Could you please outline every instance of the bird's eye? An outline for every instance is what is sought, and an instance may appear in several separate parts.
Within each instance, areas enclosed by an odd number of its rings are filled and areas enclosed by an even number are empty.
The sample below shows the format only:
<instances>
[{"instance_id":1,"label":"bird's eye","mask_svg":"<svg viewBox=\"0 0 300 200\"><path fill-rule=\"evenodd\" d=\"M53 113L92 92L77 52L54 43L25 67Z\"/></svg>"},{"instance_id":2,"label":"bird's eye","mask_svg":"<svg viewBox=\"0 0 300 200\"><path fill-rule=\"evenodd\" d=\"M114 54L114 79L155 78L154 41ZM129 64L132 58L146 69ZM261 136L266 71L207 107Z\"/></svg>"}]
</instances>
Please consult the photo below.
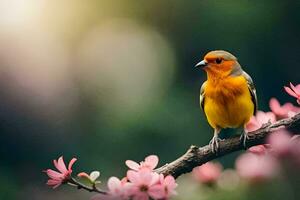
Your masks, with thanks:
<instances>
[{"instance_id":1,"label":"bird's eye","mask_svg":"<svg viewBox=\"0 0 300 200\"><path fill-rule=\"evenodd\" d=\"M222 58L216 58L216 61L214 61L218 64L220 64L222 62Z\"/></svg>"}]
</instances>

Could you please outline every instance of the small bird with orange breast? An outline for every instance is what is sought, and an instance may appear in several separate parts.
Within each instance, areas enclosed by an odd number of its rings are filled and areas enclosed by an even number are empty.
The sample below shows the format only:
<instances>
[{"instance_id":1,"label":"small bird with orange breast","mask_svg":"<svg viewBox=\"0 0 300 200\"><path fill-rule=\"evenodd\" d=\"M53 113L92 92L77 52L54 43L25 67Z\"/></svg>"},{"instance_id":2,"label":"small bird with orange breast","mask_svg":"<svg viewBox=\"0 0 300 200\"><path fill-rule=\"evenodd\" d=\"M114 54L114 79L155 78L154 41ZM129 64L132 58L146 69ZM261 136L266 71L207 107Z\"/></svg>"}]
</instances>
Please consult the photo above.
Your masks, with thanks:
<instances>
[{"instance_id":1,"label":"small bird with orange breast","mask_svg":"<svg viewBox=\"0 0 300 200\"><path fill-rule=\"evenodd\" d=\"M217 152L219 148L219 143L220 139L218 135L223 128L237 128L244 127L250 119L252 115L255 115L257 108L257 100L256 91L251 77L242 69L235 56L228 52L222 50L210 51L205 55L204 59L195 66L203 68L207 74L207 79L203 84L200 91L200 104L207 118L208 122L214 130L214 135L210 143L213 152ZM248 138L247 132L244 130L241 139L243 142L244 147L246 147L246 142Z\"/></svg>"}]
</instances>

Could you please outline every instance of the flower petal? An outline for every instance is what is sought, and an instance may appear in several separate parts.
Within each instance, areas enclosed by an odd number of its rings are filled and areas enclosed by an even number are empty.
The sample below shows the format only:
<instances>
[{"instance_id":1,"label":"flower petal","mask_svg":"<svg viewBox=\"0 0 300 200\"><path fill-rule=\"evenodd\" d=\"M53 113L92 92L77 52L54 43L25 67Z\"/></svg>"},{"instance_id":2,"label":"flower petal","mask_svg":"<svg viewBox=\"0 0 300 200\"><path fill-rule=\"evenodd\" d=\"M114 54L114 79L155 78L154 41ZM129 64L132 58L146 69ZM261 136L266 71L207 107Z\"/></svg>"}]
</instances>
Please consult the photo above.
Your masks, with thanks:
<instances>
[{"instance_id":1,"label":"flower petal","mask_svg":"<svg viewBox=\"0 0 300 200\"><path fill-rule=\"evenodd\" d=\"M121 186L121 181L116 177L110 177L107 183L108 188L113 194L117 192L117 190L120 190Z\"/></svg>"},{"instance_id":2,"label":"flower petal","mask_svg":"<svg viewBox=\"0 0 300 200\"><path fill-rule=\"evenodd\" d=\"M82 172L77 175L77 176L82 178L86 178L90 180L90 176L86 173L84 172Z\"/></svg>"},{"instance_id":3,"label":"flower petal","mask_svg":"<svg viewBox=\"0 0 300 200\"><path fill-rule=\"evenodd\" d=\"M155 185L151 187L150 187L148 191L148 194L154 199L163 199L167 197L165 190L165 187L162 185Z\"/></svg>"},{"instance_id":4,"label":"flower petal","mask_svg":"<svg viewBox=\"0 0 300 200\"><path fill-rule=\"evenodd\" d=\"M151 172L148 170L144 169L138 172L140 184L146 185L150 185L152 182L152 178L153 178L152 174L155 174Z\"/></svg>"},{"instance_id":5,"label":"flower petal","mask_svg":"<svg viewBox=\"0 0 300 200\"><path fill-rule=\"evenodd\" d=\"M98 171L94 171L90 173L90 178L92 181L93 183L97 178L98 180L99 175L100 177L100 172Z\"/></svg>"},{"instance_id":6,"label":"flower petal","mask_svg":"<svg viewBox=\"0 0 300 200\"><path fill-rule=\"evenodd\" d=\"M284 156L288 154L290 150L291 144L290 142L291 136L286 130L278 130L269 135L267 139L268 142L271 146L273 151L280 156Z\"/></svg>"},{"instance_id":7,"label":"flower petal","mask_svg":"<svg viewBox=\"0 0 300 200\"><path fill-rule=\"evenodd\" d=\"M58 172L51 169L47 169L49 170L46 170L47 175L52 179L63 179L64 175Z\"/></svg>"},{"instance_id":8,"label":"flower petal","mask_svg":"<svg viewBox=\"0 0 300 200\"><path fill-rule=\"evenodd\" d=\"M297 89L298 85L296 88L291 82L290 85L291 88L297 96L300 96L300 90Z\"/></svg>"},{"instance_id":9,"label":"flower petal","mask_svg":"<svg viewBox=\"0 0 300 200\"><path fill-rule=\"evenodd\" d=\"M220 163L208 162L204 164L195 168L194 168L192 173L195 179L202 183L208 184L216 182L219 178L221 174L222 168L221 164Z\"/></svg>"},{"instance_id":10,"label":"flower petal","mask_svg":"<svg viewBox=\"0 0 300 200\"><path fill-rule=\"evenodd\" d=\"M127 173L127 177L129 181L135 184L137 184L141 181L139 181L139 176L138 172L132 170L128 170Z\"/></svg>"},{"instance_id":11,"label":"flower petal","mask_svg":"<svg viewBox=\"0 0 300 200\"><path fill-rule=\"evenodd\" d=\"M49 180L48 180L46 184L50 186L53 186L53 190L54 189L61 185L62 183L62 181L60 181L51 179Z\"/></svg>"},{"instance_id":12,"label":"flower petal","mask_svg":"<svg viewBox=\"0 0 300 200\"><path fill-rule=\"evenodd\" d=\"M170 185L175 184L175 180L173 176L169 175L167 176L166 176L164 180L165 184Z\"/></svg>"},{"instance_id":13,"label":"flower petal","mask_svg":"<svg viewBox=\"0 0 300 200\"><path fill-rule=\"evenodd\" d=\"M253 116L249 119L251 120L246 124L245 128L247 132L255 131L256 130L260 128L261 124L256 120L255 116Z\"/></svg>"},{"instance_id":14,"label":"flower petal","mask_svg":"<svg viewBox=\"0 0 300 200\"><path fill-rule=\"evenodd\" d=\"M67 171L63 158L63 156L61 156L58 160L58 161L55 160L53 161L55 166L60 172L64 174L68 172Z\"/></svg>"},{"instance_id":15,"label":"flower petal","mask_svg":"<svg viewBox=\"0 0 300 200\"><path fill-rule=\"evenodd\" d=\"M89 175L85 172L80 172L80 174L79 172L77 176L80 177L89 177Z\"/></svg>"},{"instance_id":16,"label":"flower petal","mask_svg":"<svg viewBox=\"0 0 300 200\"><path fill-rule=\"evenodd\" d=\"M268 123L269 121L271 122L275 122L276 120L275 115L271 112L266 112L258 111L256 116L256 120L261 123L261 127L264 124Z\"/></svg>"},{"instance_id":17,"label":"flower petal","mask_svg":"<svg viewBox=\"0 0 300 200\"><path fill-rule=\"evenodd\" d=\"M254 182L267 180L273 177L278 173L279 167L277 160L273 159L275 158L270 156L264 155L257 155L250 153L245 153L238 157L236 161L236 167L237 171L240 176L249 180L250 181Z\"/></svg>"},{"instance_id":18,"label":"flower petal","mask_svg":"<svg viewBox=\"0 0 300 200\"><path fill-rule=\"evenodd\" d=\"M285 91L290 95L296 98L298 98L297 94L288 87L284 86Z\"/></svg>"},{"instance_id":19,"label":"flower petal","mask_svg":"<svg viewBox=\"0 0 300 200\"><path fill-rule=\"evenodd\" d=\"M255 145L257 146L253 146L248 149L249 152L259 155L262 155L266 153L267 151L266 147L263 145Z\"/></svg>"},{"instance_id":20,"label":"flower petal","mask_svg":"<svg viewBox=\"0 0 300 200\"><path fill-rule=\"evenodd\" d=\"M175 190L175 189L177 186L177 184L173 176L169 175L165 177L163 181L163 185L165 186L165 190L167 193L167 195L168 197L172 195L176 195L177 194Z\"/></svg>"},{"instance_id":21,"label":"flower petal","mask_svg":"<svg viewBox=\"0 0 300 200\"><path fill-rule=\"evenodd\" d=\"M152 185L156 184L160 182L160 177L158 173L154 172L151 173L152 178L150 184L151 185Z\"/></svg>"},{"instance_id":22,"label":"flower petal","mask_svg":"<svg viewBox=\"0 0 300 200\"><path fill-rule=\"evenodd\" d=\"M56 180L50 179L47 181L47 185L54 186L52 185L56 185L63 182L60 180Z\"/></svg>"},{"instance_id":23,"label":"flower petal","mask_svg":"<svg viewBox=\"0 0 300 200\"><path fill-rule=\"evenodd\" d=\"M140 165L137 163L131 160L126 160L125 163L128 167L129 168L133 170L137 170L136 171L139 169Z\"/></svg>"},{"instance_id":24,"label":"flower petal","mask_svg":"<svg viewBox=\"0 0 300 200\"><path fill-rule=\"evenodd\" d=\"M280 108L280 104L278 100L275 98L271 98L269 104L269 105L271 109L271 110L275 110L279 108Z\"/></svg>"},{"instance_id":25,"label":"flower petal","mask_svg":"<svg viewBox=\"0 0 300 200\"><path fill-rule=\"evenodd\" d=\"M78 160L76 158L72 158L70 162L69 161L68 170L70 174L72 172L72 168L73 164Z\"/></svg>"},{"instance_id":26,"label":"flower petal","mask_svg":"<svg viewBox=\"0 0 300 200\"><path fill-rule=\"evenodd\" d=\"M154 155L151 155L145 158L145 160L146 164L151 168L149 169L153 169L151 170L155 169L155 168L158 164L159 160L158 156Z\"/></svg>"}]
</instances>

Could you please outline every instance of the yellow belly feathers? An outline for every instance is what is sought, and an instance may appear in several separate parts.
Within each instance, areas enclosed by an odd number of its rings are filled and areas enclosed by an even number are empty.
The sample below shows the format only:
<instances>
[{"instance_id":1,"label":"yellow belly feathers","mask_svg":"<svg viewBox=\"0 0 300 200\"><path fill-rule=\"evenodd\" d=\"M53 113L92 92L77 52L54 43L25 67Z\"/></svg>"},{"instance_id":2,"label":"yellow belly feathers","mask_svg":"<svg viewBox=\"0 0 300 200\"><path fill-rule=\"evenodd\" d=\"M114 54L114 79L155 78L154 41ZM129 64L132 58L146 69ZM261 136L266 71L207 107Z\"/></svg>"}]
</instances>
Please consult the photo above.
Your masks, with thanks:
<instances>
[{"instance_id":1,"label":"yellow belly feathers","mask_svg":"<svg viewBox=\"0 0 300 200\"><path fill-rule=\"evenodd\" d=\"M236 77L229 77L220 81L215 82L211 81L207 81L207 84L205 88L205 94L204 111L206 115L208 121L210 125L214 128L235 128L240 127L246 124L250 119L253 114L254 110L254 105L251 99L251 95L248 88L246 79L241 76Z\"/></svg>"}]
</instances>

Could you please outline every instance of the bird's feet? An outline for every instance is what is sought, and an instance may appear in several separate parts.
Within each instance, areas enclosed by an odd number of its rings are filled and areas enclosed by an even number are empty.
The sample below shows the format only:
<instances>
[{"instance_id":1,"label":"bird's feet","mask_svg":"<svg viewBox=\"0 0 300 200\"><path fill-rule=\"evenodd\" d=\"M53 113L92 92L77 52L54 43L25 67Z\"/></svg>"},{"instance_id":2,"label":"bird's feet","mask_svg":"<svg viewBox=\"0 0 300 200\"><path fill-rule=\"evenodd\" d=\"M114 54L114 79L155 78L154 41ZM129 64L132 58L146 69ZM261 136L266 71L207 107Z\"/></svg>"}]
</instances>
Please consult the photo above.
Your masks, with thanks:
<instances>
[{"instance_id":1,"label":"bird's feet","mask_svg":"<svg viewBox=\"0 0 300 200\"><path fill-rule=\"evenodd\" d=\"M213 137L209 143L210 147L212 151L212 152L216 154L218 152L219 148L219 142L222 141L218 136L219 135L217 135L213 136Z\"/></svg>"},{"instance_id":2,"label":"bird's feet","mask_svg":"<svg viewBox=\"0 0 300 200\"><path fill-rule=\"evenodd\" d=\"M247 141L249 138L248 132L245 130L244 130L241 135L240 137L240 141L244 142L243 143L243 146L246 150L247 148Z\"/></svg>"}]
</instances>

